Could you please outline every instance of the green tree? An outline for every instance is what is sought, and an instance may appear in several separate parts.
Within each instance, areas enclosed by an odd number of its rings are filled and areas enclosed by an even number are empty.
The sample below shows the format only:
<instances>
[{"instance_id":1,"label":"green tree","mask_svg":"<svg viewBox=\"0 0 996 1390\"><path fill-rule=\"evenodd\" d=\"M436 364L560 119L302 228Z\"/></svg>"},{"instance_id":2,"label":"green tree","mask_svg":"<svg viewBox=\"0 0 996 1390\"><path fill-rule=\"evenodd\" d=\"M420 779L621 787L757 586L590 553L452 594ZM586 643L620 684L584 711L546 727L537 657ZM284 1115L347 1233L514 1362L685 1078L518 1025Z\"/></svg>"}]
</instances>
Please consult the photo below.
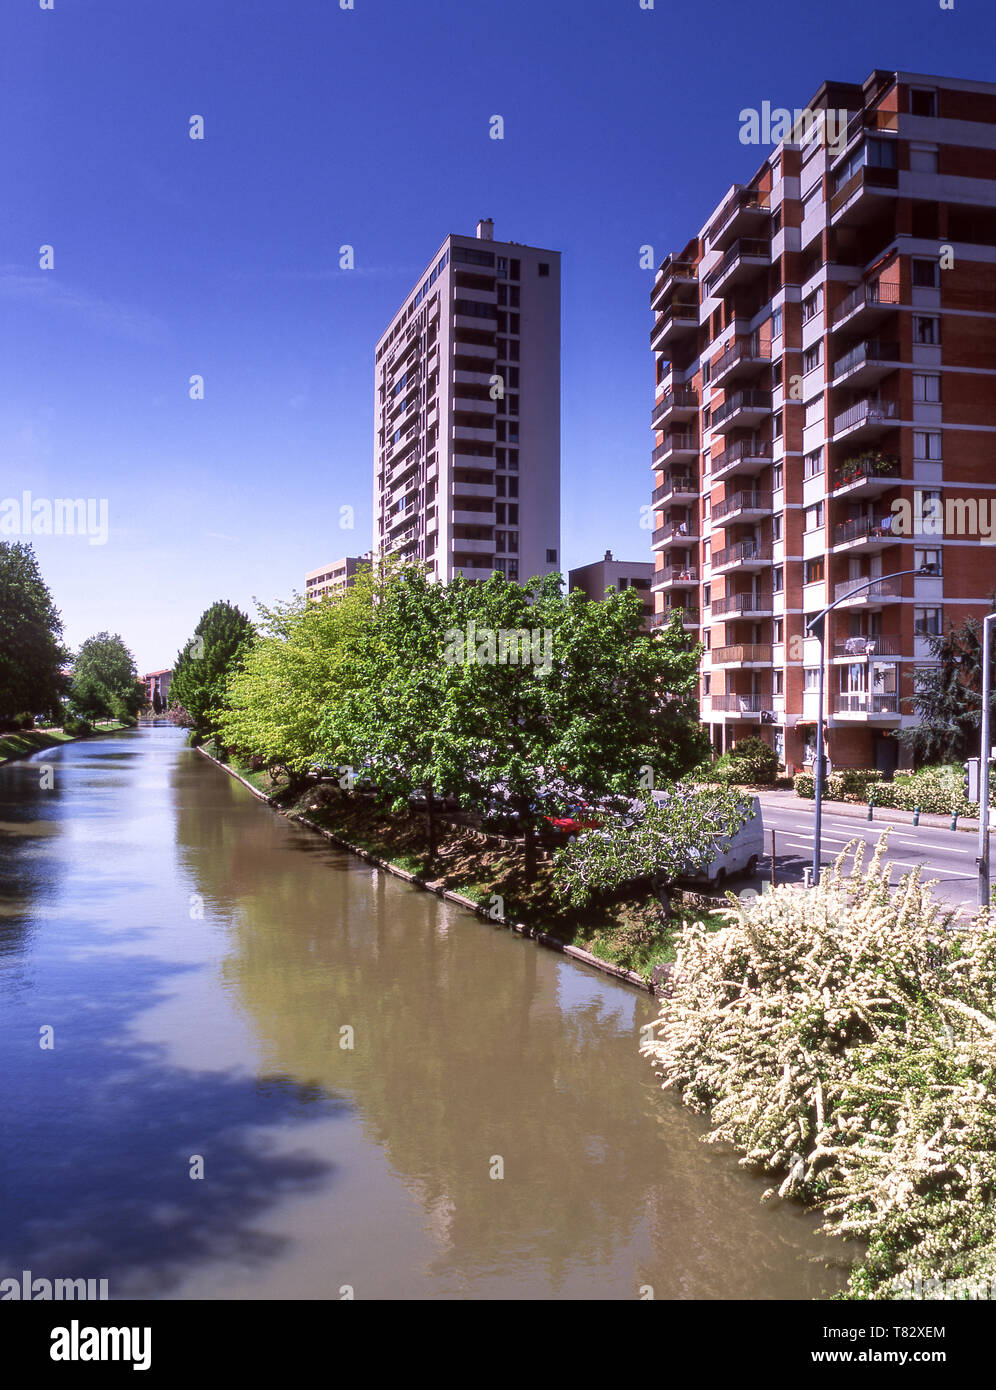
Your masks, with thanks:
<instances>
[{"instance_id":1,"label":"green tree","mask_svg":"<svg viewBox=\"0 0 996 1390\"><path fill-rule=\"evenodd\" d=\"M195 628L192 638L177 655L169 692L169 705L185 707L200 732L215 732L222 708L226 685L232 673L241 666L253 642L254 628L248 617L229 601L217 601L204 611Z\"/></svg>"},{"instance_id":2,"label":"green tree","mask_svg":"<svg viewBox=\"0 0 996 1390\"><path fill-rule=\"evenodd\" d=\"M102 631L84 642L75 658L69 693L69 701L74 711L85 719L117 718L123 721L132 719L145 702L145 688L138 679L134 657L119 635Z\"/></svg>"},{"instance_id":3,"label":"green tree","mask_svg":"<svg viewBox=\"0 0 996 1390\"><path fill-rule=\"evenodd\" d=\"M63 629L61 617L41 576L33 549L29 544L0 542L0 726L21 712L54 713L64 693L66 682L61 670L69 655L61 640Z\"/></svg>"},{"instance_id":4,"label":"green tree","mask_svg":"<svg viewBox=\"0 0 996 1390\"><path fill-rule=\"evenodd\" d=\"M920 722L896 733L917 765L944 762L963 762L966 758L978 755L981 720L981 645L982 623L968 616L959 626L949 624L947 632L927 638L931 655L938 665L916 671L911 702ZM996 693L994 689L991 711L996 728ZM995 593L990 596L990 607L996 609Z\"/></svg>"},{"instance_id":5,"label":"green tree","mask_svg":"<svg viewBox=\"0 0 996 1390\"><path fill-rule=\"evenodd\" d=\"M156 715L161 715L163 708L163 704L161 696L158 689L154 689L153 694L152 703L153 713Z\"/></svg>"}]
</instances>

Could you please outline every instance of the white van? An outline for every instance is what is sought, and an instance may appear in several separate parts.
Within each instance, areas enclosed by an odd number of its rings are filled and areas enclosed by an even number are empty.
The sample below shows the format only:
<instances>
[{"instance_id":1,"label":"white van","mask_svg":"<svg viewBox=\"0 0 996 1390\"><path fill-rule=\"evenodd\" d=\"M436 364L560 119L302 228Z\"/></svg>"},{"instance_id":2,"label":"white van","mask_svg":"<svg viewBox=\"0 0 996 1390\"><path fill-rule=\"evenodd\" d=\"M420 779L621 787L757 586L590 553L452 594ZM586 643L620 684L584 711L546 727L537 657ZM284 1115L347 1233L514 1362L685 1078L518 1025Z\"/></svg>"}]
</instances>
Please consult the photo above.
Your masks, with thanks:
<instances>
[{"instance_id":1,"label":"white van","mask_svg":"<svg viewBox=\"0 0 996 1390\"><path fill-rule=\"evenodd\" d=\"M764 832L761 804L755 795L752 799L752 814L732 837L724 837L716 842L714 855L707 864L698 863L690 867L689 872L683 875L681 880L693 883L704 883L712 890L717 889L725 879L740 874L751 877L756 873L759 861L764 853ZM667 794L653 792L655 801Z\"/></svg>"}]
</instances>

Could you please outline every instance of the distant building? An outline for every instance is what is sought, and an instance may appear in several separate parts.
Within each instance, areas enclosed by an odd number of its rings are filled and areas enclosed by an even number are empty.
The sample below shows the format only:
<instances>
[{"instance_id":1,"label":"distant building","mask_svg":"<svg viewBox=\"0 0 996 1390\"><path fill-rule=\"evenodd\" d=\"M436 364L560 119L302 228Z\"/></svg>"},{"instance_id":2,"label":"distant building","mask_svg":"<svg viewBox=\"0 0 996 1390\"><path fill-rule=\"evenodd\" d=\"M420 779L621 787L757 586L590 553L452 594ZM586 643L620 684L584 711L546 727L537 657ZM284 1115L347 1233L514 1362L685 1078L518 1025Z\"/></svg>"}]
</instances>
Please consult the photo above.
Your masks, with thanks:
<instances>
[{"instance_id":1,"label":"distant building","mask_svg":"<svg viewBox=\"0 0 996 1390\"><path fill-rule=\"evenodd\" d=\"M171 681L172 669L164 669L142 675L141 680L145 687L147 700L151 705L155 693L158 693L164 707L168 703L167 699Z\"/></svg>"},{"instance_id":2,"label":"distant building","mask_svg":"<svg viewBox=\"0 0 996 1390\"><path fill-rule=\"evenodd\" d=\"M357 557L348 556L340 558L309 572L306 576L306 594L309 599L319 600L329 593L343 590L352 584L359 566L370 563L371 557L369 551L366 555Z\"/></svg>"},{"instance_id":3,"label":"distant building","mask_svg":"<svg viewBox=\"0 0 996 1390\"><path fill-rule=\"evenodd\" d=\"M569 571L569 591L582 590L590 600L602 600L607 589L614 588L620 591L632 587L640 592L646 615L646 627L650 629L653 610L653 598L651 586L654 567L652 562L632 561L620 561L613 559L611 550L606 550L603 560Z\"/></svg>"}]
</instances>

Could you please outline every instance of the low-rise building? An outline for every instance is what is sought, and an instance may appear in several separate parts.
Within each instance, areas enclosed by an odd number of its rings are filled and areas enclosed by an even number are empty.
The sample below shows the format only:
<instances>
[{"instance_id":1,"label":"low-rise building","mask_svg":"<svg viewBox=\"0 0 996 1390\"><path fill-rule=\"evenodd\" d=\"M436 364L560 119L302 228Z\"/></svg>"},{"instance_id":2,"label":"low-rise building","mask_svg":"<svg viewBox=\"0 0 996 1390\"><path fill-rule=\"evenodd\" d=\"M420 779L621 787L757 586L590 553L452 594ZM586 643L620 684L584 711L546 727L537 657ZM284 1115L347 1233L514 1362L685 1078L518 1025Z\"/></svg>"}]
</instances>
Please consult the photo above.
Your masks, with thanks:
<instances>
[{"instance_id":1,"label":"low-rise building","mask_svg":"<svg viewBox=\"0 0 996 1390\"><path fill-rule=\"evenodd\" d=\"M569 591L582 590L590 600L602 600L610 587L620 591L632 587L640 592L646 615L646 625L649 631L652 621L654 601L651 586L654 567L652 562L614 560L611 550L606 550L603 560L570 570L569 575Z\"/></svg>"},{"instance_id":2,"label":"low-rise building","mask_svg":"<svg viewBox=\"0 0 996 1390\"><path fill-rule=\"evenodd\" d=\"M330 593L343 590L351 585L360 566L370 562L371 557L369 551L366 555L357 557L349 556L342 557L307 573L306 578L306 594L308 598L318 600Z\"/></svg>"}]
</instances>

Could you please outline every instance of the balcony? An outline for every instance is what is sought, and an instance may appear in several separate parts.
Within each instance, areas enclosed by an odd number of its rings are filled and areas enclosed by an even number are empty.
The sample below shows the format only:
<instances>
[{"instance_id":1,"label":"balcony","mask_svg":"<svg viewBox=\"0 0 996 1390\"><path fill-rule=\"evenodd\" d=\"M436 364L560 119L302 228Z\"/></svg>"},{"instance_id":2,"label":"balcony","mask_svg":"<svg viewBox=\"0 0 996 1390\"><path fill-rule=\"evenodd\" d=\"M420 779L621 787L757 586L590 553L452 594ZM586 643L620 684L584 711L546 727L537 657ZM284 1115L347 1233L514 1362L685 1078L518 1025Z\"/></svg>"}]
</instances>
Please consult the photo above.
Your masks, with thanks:
<instances>
[{"instance_id":1,"label":"balcony","mask_svg":"<svg viewBox=\"0 0 996 1390\"><path fill-rule=\"evenodd\" d=\"M456 496L492 499L496 498L496 489L494 481L478 483L471 483L454 480L452 487L455 501Z\"/></svg>"},{"instance_id":2,"label":"balcony","mask_svg":"<svg viewBox=\"0 0 996 1390\"><path fill-rule=\"evenodd\" d=\"M656 274L651 297L651 308L655 311L660 311L667 292L683 284L691 285L697 282L698 274L695 262L677 258L671 254L663 263Z\"/></svg>"},{"instance_id":3,"label":"balcony","mask_svg":"<svg viewBox=\"0 0 996 1390\"><path fill-rule=\"evenodd\" d=\"M712 430L723 433L735 428L749 428L757 426L766 416L770 415L772 407L771 391L752 389L738 390L726 398L722 404L713 411L711 419Z\"/></svg>"},{"instance_id":4,"label":"balcony","mask_svg":"<svg viewBox=\"0 0 996 1390\"><path fill-rule=\"evenodd\" d=\"M700 613L698 607L685 607L677 605L672 605L651 616L650 621L650 630L657 630L669 624L675 615L679 616L682 626L687 629L699 627Z\"/></svg>"},{"instance_id":5,"label":"balcony","mask_svg":"<svg viewBox=\"0 0 996 1390\"><path fill-rule=\"evenodd\" d=\"M496 356L496 349L494 345L490 345L460 342L454 345L454 353L459 356L486 359L494 363Z\"/></svg>"},{"instance_id":6,"label":"balcony","mask_svg":"<svg viewBox=\"0 0 996 1390\"><path fill-rule=\"evenodd\" d=\"M895 694L879 694L863 692L836 693L833 698L833 712L835 716L860 720L881 720L888 723L898 723L900 718L899 705L899 696Z\"/></svg>"},{"instance_id":7,"label":"balcony","mask_svg":"<svg viewBox=\"0 0 996 1390\"><path fill-rule=\"evenodd\" d=\"M758 232L770 226L770 194L753 189L736 188L718 210L708 234L711 246L725 251L734 239L748 232Z\"/></svg>"},{"instance_id":8,"label":"balcony","mask_svg":"<svg viewBox=\"0 0 996 1390\"><path fill-rule=\"evenodd\" d=\"M772 696L753 694L740 695L731 693L729 694L716 694L711 696L711 708L714 713L729 713L738 717L759 719L763 714L773 712Z\"/></svg>"},{"instance_id":9,"label":"balcony","mask_svg":"<svg viewBox=\"0 0 996 1390\"><path fill-rule=\"evenodd\" d=\"M679 473L667 473L662 484L653 490L652 501L655 506L670 500L678 500L684 498L694 498L698 496L698 484L696 478L691 474Z\"/></svg>"},{"instance_id":10,"label":"balcony","mask_svg":"<svg viewBox=\"0 0 996 1390\"><path fill-rule=\"evenodd\" d=\"M721 599L712 599L711 612L714 619L728 615L736 617L747 616L754 618L770 617L773 613L773 597L770 592L760 594L750 592L727 595Z\"/></svg>"},{"instance_id":11,"label":"balcony","mask_svg":"<svg viewBox=\"0 0 996 1390\"><path fill-rule=\"evenodd\" d=\"M762 347L755 337L737 339L712 366L711 383L714 387L718 387L723 383L728 383L739 377L747 375L771 363L770 347Z\"/></svg>"},{"instance_id":12,"label":"balcony","mask_svg":"<svg viewBox=\"0 0 996 1390\"><path fill-rule=\"evenodd\" d=\"M876 282L857 286L834 310L831 321L831 331L837 331L846 326L853 331L866 329L894 312L900 301L900 290L897 284Z\"/></svg>"},{"instance_id":13,"label":"balcony","mask_svg":"<svg viewBox=\"0 0 996 1390\"><path fill-rule=\"evenodd\" d=\"M490 527L496 524L496 515L493 505L490 510L485 511L469 510L455 507L450 510L450 521L455 524Z\"/></svg>"},{"instance_id":14,"label":"balcony","mask_svg":"<svg viewBox=\"0 0 996 1390\"><path fill-rule=\"evenodd\" d=\"M652 537L652 550L656 552L662 550L672 544L679 544L686 545L699 539L699 528L697 522L693 519L688 521L672 522L654 530Z\"/></svg>"},{"instance_id":15,"label":"balcony","mask_svg":"<svg viewBox=\"0 0 996 1390\"><path fill-rule=\"evenodd\" d=\"M692 418L698 413L699 399L695 391L686 387L675 387L664 394L655 404L652 416L652 428L656 430L661 429L669 421Z\"/></svg>"},{"instance_id":16,"label":"balcony","mask_svg":"<svg viewBox=\"0 0 996 1390\"><path fill-rule=\"evenodd\" d=\"M881 455L856 456L841 463L834 472L832 484L832 496L857 496L871 497L879 495L893 487L900 475L900 462L897 456Z\"/></svg>"},{"instance_id":17,"label":"balcony","mask_svg":"<svg viewBox=\"0 0 996 1390\"><path fill-rule=\"evenodd\" d=\"M697 331L699 324L699 305L695 302L674 301L658 314L651 335L651 350L655 352L669 352L675 343Z\"/></svg>"},{"instance_id":18,"label":"balcony","mask_svg":"<svg viewBox=\"0 0 996 1390\"><path fill-rule=\"evenodd\" d=\"M495 549L494 538L483 538L479 539L469 538L451 537L451 548L456 553L462 553L470 556L477 555L484 555L493 556Z\"/></svg>"},{"instance_id":19,"label":"balcony","mask_svg":"<svg viewBox=\"0 0 996 1390\"><path fill-rule=\"evenodd\" d=\"M855 439L872 437L893 428L898 415L897 402L868 398L857 403L833 419L832 438L834 442L842 438Z\"/></svg>"},{"instance_id":20,"label":"balcony","mask_svg":"<svg viewBox=\"0 0 996 1390\"><path fill-rule=\"evenodd\" d=\"M900 580L888 579L877 581L868 587L858 589L857 586L868 584L868 580L857 578L836 584L834 590L834 599L842 607L849 608L859 606L875 607L885 603L897 603L902 601L902 589Z\"/></svg>"},{"instance_id":21,"label":"balcony","mask_svg":"<svg viewBox=\"0 0 996 1390\"><path fill-rule=\"evenodd\" d=\"M833 656L834 661L851 662L858 662L884 656L900 657L902 644L898 636L869 635L867 636L854 636L834 643Z\"/></svg>"},{"instance_id":22,"label":"balcony","mask_svg":"<svg viewBox=\"0 0 996 1390\"><path fill-rule=\"evenodd\" d=\"M713 554L712 559L712 573L716 574L737 567L745 571L759 571L772 564L772 546L753 541L744 541L730 546Z\"/></svg>"},{"instance_id":23,"label":"balcony","mask_svg":"<svg viewBox=\"0 0 996 1390\"><path fill-rule=\"evenodd\" d=\"M489 398L481 399L466 397L462 397L458 395L452 400L452 409L458 412L482 415L494 415L497 408L497 401Z\"/></svg>"},{"instance_id":24,"label":"balcony","mask_svg":"<svg viewBox=\"0 0 996 1390\"><path fill-rule=\"evenodd\" d=\"M727 292L737 284L751 278L770 265L770 242L766 239L738 238L727 250L721 261L704 282L704 297L708 298Z\"/></svg>"},{"instance_id":25,"label":"balcony","mask_svg":"<svg viewBox=\"0 0 996 1390\"><path fill-rule=\"evenodd\" d=\"M451 437L456 444L463 443L494 443L496 437L494 425L482 428L460 425L452 425Z\"/></svg>"},{"instance_id":26,"label":"balcony","mask_svg":"<svg viewBox=\"0 0 996 1390\"><path fill-rule=\"evenodd\" d=\"M698 572L695 566L682 566L672 565L655 571L652 580L651 589L656 592L672 588L676 586L688 586L698 583Z\"/></svg>"},{"instance_id":27,"label":"balcony","mask_svg":"<svg viewBox=\"0 0 996 1390\"><path fill-rule=\"evenodd\" d=\"M713 667L734 665L740 667L755 667L772 665L772 646L768 644L735 644L733 645L713 648L710 654Z\"/></svg>"},{"instance_id":28,"label":"balcony","mask_svg":"<svg viewBox=\"0 0 996 1390\"><path fill-rule=\"evenodd\" d=\"M898 169L863 164L832 196L830 202L830 226L849 225L858 226L871 220L880 215L890 201L894 207L898 189Z\"/></svg>"},{"instance_id":29,"label":"balcony","mask_svg":"<svg viewBox=\"0 0 996 1390\"><path fill-rule=\"evenodd\" d=\"M831 375L832 386L845 385L851 388L876 384L881 379L902 365L900 359L900 350L898 342L881 342L877 340L867 340L859 344L833 363Z\"/></svg>"},{"instance_id":30,"label":"balcony","mask_svg":"<svg viewBox=\"0 0 996 1390\"><path fill-rule=\"evenodd\" d=\"M755 474L772 462L772 447L770 443L754 439L736 441L711 460L711 482L715 483L734 474Z\"/></svg>"},{"instance_id":31,"label":"balcony","mask_svg":"<svg viewBox=\"0 0 996 1390\"><path fill-rule=\"evenodd\" d=\"M869 552L880 551L896 543L900 538L892 533L893 515L876 515L857 518L836 525L833 534L833 551L860 548Z\"/></svg>"},{"instance_id":32,"label":"balcony","mask_svg":"<svg viewBox=\"0 0 996 1390\"><path fill-rule=\"evenodd\" d=\"M668 460L676 461L697 456L699 445L697 434L690 431L671 431L655 448L652 455L652 466L657 469Z\"/></svg>"},{"instance_id":33,"label":"balcony","mask_svg":"<svg viewBox=\"0 0 996 1390\"><path fill-rule=\"evenodd\" d=\"M772 494L755 491L740 491L726 498L712 508L711 517L713 528L729 526L735 521L743 521L757 519L772 514Z\"/></svg>"}]
</instances>

